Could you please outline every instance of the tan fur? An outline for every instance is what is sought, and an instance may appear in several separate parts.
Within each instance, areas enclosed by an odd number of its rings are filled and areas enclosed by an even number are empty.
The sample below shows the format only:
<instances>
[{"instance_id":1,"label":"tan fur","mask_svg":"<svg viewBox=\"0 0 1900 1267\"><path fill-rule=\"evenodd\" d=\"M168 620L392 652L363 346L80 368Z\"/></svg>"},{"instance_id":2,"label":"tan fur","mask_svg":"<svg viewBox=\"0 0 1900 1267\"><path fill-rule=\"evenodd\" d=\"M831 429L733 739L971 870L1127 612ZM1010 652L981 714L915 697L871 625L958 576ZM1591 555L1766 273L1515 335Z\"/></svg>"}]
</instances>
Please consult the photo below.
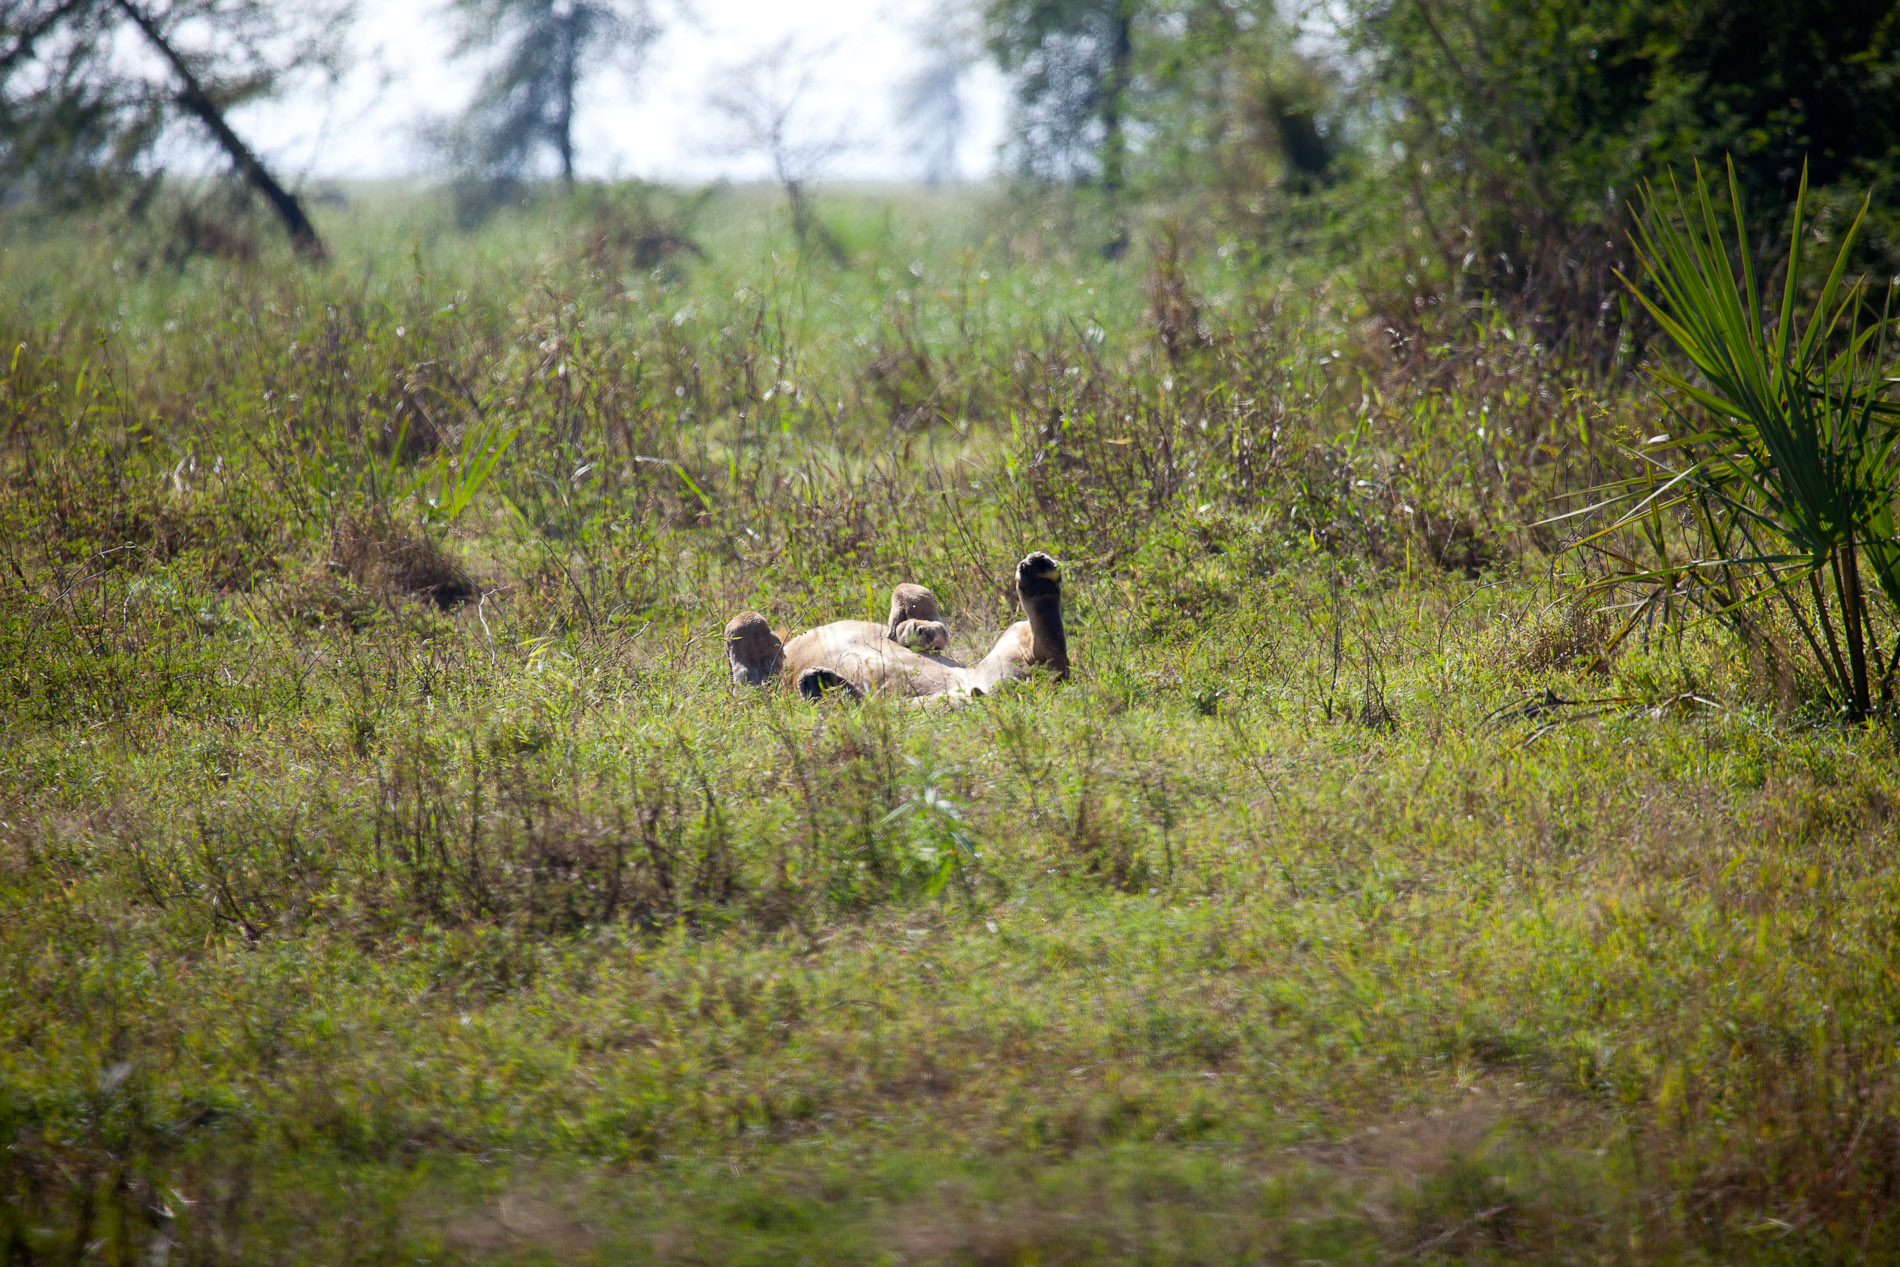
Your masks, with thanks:
<instances>
[{"instance_id":1,"label":"tan fur","mask_svg":"<svg viewBox=\"0 0 1900 1267\"><path fill-rule=\"evenodd\" d=\"M726 627L725 639L728 661L736 685L763 685L777 677L783 666L782 640L762 614L750 610L733 618Z\"/></svg>"},{"instance_id":2,"label":"tan fur","mask_svg":"<svg viewBox=\"0 0 1900 1267\"><path fill-rule=\"evenodd\" d=\"M904 621L911 620L939 622L943 618L934 594L926 587L912 583L902 583L893 588L891 605L887 625L894 630Z\"/></svg>"},{"instance_id":3,"label":"tan fur","mask_svg":"<svg viewBox=\"0 0 1900 1267\"><path fill-rule=\"evenodd\" d=\"M1069 667L1060 610L1060 586L1057 564L1045 554L1031 554L1017 568L1017 589L1030 617L1009 627L984 659L967 666L939 653L949 639L934 596L926 588L905 583L894 590L889 620L883 625L861 620L835 621L802 634L781 645L758 612L743 613L727 625L726 643L735 683L761 685L777 676L812 698L834 688L855 696L877 692L918 700L985 695L1002 682L1024 677L1039 666L1065 678Z\"/></svg>"},{"instance_id":4,"label":"tan fur","mask_svg":"<svg viewBox=\"0 0 1900 1267\"><path fill-rule=\"evenodd\" d=\"M896 642L913 651L928 655L948 650L949 632L947 626L940 622L910 619L901 622L889 628L889 636Z\"/></svg>"},{"instance_id":5,"label":"tan fur","mask_svg":"<svg viewBox=\"0 0 1900 1267\"><path fill-rule=\"evenodd\" d=\"M887 626L892 639L913 651L927 655L948 650L949 632L933 593L924 586L904 582L894 588Z\"/></svg>"},{"instance_id":6,"label":"tan fur","mask_svg":"<svg viewBox=\"0 0 1900 1267\"><path fill-rule=\"evenodd\" d=\"M796 684L808 670L828 669L862 692L879 691L902 696L919 697L955 693L985 693L1007 678L1023 676L1030 665L1031 640L1028 622L1019 622L1006 630L988 656L968 667L940 654L921 654L891 639L886 628L866 621L841 621L822 626L792 639L784 648L785 675Z\"/></svg>"}]
</instances>

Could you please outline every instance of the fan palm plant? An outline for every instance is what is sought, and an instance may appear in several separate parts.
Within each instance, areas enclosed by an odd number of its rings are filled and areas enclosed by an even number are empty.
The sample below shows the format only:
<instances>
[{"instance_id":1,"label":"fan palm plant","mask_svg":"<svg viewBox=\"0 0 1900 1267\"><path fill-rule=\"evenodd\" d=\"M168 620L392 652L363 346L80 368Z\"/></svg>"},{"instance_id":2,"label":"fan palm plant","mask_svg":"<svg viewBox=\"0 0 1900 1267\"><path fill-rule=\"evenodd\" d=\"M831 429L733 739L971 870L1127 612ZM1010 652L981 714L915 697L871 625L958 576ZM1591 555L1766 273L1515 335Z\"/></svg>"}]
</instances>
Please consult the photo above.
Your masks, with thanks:
<instances>
[{"instance_id":1,"label":"fan palm plant","mask_svg":"<svg viewBox=\"0 0 1900 1267\"><path fill-rule=\"evenodd\" d=\"M1805 170L1794 210L1779 303L1771 315L1763 301L1732 163L1728 175L1730 212L1737 248L1732 262L1709 186L1698 166L1691 205L1671 175L1668 200L1646 185L1633 242L1643 284L1622 279L1689 364L1687 369L1653 368L1687 433L1645 446L1640 475L1613 487L1614 495L1581 513L1615 509L1613 521L1574 544L1600 544L1623 528L1642 527L1662 562L1646 569L1627 563L1598 585L1637 584L1647 591L1617 635L1620 640L1646 611L1680 596L1753 638L1760 635L1755 609L1777 603L1785 610L1842 716L1863 719L1890 700L1900 646L1881 647L1900 610L1900 536L1896 535L1894 501L1900 465L1900 413L1889 396L1894 380L1883 376L1889 311L1872 318L1864 279L1846 280L1850 254L1867 206L1842 235L1827 277L1810 304L1801 303L1807 187ZM1669 550L1669 511L1687 515L1691 543L1686 555Z\"/></svg>"}]
</instances>

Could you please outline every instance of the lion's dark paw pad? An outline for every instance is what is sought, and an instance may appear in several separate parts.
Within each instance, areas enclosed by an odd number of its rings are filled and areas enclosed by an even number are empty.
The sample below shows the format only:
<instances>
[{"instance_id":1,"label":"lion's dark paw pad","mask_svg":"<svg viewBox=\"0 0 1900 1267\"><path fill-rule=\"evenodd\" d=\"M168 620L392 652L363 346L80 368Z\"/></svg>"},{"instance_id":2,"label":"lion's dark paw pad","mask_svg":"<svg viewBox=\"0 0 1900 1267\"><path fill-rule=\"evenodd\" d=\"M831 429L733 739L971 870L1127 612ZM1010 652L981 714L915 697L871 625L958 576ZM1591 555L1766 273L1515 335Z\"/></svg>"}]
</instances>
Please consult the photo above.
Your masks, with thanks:
<instances>
[{"instance_id":1,"label":"lion's dark paw pad","mask_svg":"<svg viewBox=\"0 0 1900 1267\"><path fill-rule=\"evenodd\" d=\"M1045 553L1038 551L1028 555L1019 562L1016 571L1016 582L1019 593L1026 599L1060 593L1060 565L1054 558Z\"/></svg>"},{"instance_id":2,"label":"lion's dark paw pad","mask_svg":"<svg viewBox=\"0 0 1900 1267\"><path fill-rule=\"evenodd\" d=\"M799 675L797 685L800 694L808 700L818 701L830 694L840 694L849 700L859 700L863 694L858 688L836 672L826 668L812 668Z\"/></svg>"}]
</instances>

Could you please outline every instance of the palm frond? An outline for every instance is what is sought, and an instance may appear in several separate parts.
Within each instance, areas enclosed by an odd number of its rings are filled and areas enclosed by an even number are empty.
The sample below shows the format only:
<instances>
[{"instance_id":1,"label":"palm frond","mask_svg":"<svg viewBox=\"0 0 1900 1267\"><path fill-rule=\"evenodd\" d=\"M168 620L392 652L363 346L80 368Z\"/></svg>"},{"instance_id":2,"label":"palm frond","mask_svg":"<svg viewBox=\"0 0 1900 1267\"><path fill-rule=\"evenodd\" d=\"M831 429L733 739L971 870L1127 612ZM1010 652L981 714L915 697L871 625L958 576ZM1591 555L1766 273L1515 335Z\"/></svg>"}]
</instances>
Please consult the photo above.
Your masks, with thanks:
<instances>
[{"instance_id":1,"label":"palm frond","mask_svg":"<svg viewBox=\"0 0 1900 1267\"><path fill-rule=\"evenodd\" d=\"M1649 450L1638 454L1639 473L1593 491L1595 503L1549 522L1607 513L1609 521L1571 544L1596 549L1623 530L1640 527L1663 562L1653 567L1622 566L1595 587L1637 586L1657 597L1684 592L1709 615L1734 618L1733 628L1752 637L1753 625L1735 614L1778 597L1802 634L1844 716L1861 717L1872 710L1868 650L1884 691L1895 672L1871 626L1877 617L1890 626L1900 608L1900 541L1893 503L1900 476L1900 405L1888 397L1894 379L1885 375L1890 310L1868 322L1863 281L1849 278L1852 250L1868 212L1866 201L1841 235L1824 279L1805 301L1807 177L1802 171L1772 322L1760 288L1765 271L1749 256L1746 213L1732 162L1727 169L1728 216L1719 216L1714 189L1698 165L1688 197L1671 172L1665 193L1645 184L1633 240L1640 282L1619 275L1687 364L1653 367L1652 376L1676 409L1698 410L1704 420L1667 444L1672 462ZM1877 613L1859 577L1869 568L1885 609ZM1667 544L1685 534L1692 538L1684 549Z\"/></svg>"}]
</instances>

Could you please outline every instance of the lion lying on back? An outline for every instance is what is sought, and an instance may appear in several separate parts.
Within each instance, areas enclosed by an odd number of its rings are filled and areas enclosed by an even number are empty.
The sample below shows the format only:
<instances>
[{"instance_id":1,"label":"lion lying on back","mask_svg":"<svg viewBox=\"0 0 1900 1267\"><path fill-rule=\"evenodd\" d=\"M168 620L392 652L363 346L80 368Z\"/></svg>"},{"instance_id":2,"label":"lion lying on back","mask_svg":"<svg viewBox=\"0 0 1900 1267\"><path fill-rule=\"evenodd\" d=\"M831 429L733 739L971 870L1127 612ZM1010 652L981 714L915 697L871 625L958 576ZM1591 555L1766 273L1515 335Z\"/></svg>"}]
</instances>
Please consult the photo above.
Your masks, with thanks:
<instances>
[{"instance_id":1,"label":"lion lying on back","mask_svg":"<svg viewBox=\"0 0 1900 1267\"><path fill-rule=\"evenodd\" d=\"M878 691L915 699L984 695L1002 682L1026 677L1039 666L1064 679L1070 669L1062 617L1059 567L1051 557L1039 552L1026 556L1016 568L1016 586L1027 617L1008 628L985 658L967 667L944 655L950 640L934 595L926 587L903 583L894 589L887 623L856 620L832 622L785 641L759 612L749 611L732 618L724 631L727 656L735 684L761 686L787 678L805 698L816 699L829 690L840 690L854 698Z\"/></svg>"}]
</instances>

